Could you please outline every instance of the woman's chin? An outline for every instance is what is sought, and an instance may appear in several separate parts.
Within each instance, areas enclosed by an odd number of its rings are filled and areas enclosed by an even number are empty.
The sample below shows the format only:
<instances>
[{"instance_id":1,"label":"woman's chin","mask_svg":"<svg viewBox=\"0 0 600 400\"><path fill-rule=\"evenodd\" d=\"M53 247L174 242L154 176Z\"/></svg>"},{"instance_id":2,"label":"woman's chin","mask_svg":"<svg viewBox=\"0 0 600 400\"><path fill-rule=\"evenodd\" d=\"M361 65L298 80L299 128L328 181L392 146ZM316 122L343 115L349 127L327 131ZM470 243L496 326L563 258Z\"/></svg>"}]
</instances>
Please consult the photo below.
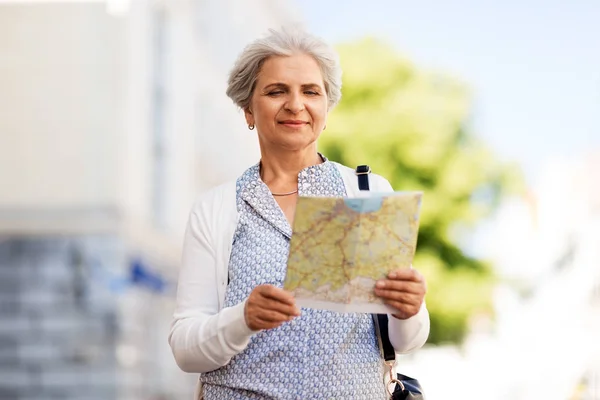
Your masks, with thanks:
<instances>
[{"instance_id":1,"label":"woman's chin","mask_svg":"<svg viewBox=\"0 0 600 400\"><path fill-rule=\"evenodd\" d=\"M278 142L279 147L286 150L291 151L299 151L304 150L308 148L316 142L316 139L313 137L308 138L306 137L288 137L281 138Z\"/></svg>"}]
</instances>

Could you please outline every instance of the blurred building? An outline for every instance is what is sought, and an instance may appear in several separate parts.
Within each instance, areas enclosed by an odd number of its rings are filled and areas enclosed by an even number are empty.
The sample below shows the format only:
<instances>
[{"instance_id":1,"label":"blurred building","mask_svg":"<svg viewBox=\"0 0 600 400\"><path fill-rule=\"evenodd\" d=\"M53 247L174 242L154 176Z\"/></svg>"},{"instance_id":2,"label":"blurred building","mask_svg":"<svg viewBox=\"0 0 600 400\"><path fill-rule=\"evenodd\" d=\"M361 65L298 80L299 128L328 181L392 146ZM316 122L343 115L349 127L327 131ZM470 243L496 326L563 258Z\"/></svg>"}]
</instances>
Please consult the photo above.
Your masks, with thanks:
<instances>
[{"instance_id":1,"label":"blurred building","mask_svg":"<svg viewBox=\"0 0 600 400\"><path fill-rule=\"evenodd\" d=\"M181 241L188 213L195 196L201 190L237 176L259 157L254 133L247 130L243 116L224 95L227 73L243 45L272 27L295 23L292 6L286 1L199 0L111 1L1 1L0 13L0 399L191 399L195 377L178 371L167 343Z\"/></svg>"}]
</instances>

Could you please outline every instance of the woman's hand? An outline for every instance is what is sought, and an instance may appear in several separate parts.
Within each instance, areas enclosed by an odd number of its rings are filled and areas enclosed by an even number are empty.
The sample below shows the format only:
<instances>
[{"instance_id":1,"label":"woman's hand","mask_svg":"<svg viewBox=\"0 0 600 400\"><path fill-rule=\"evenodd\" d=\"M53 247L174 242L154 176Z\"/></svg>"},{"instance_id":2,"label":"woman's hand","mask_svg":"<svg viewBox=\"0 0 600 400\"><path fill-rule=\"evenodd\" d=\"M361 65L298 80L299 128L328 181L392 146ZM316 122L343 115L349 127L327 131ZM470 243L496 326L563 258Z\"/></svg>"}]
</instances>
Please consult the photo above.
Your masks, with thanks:
<instances>
[{"instance_id":1,"label":"woman's hand","mask_svg":"<svg viewBox=\"0 0 600 400\"><path fill-rule=\"evenodd\" d=\"M404 268L393 271L388 274L388 279L377 281L375 288L375 294L383 299L385 303L392 307L397 311L391 315L399 319L408 319L418 313L424 300L426 292L426 284L423 276L417 271L411 268Z\"/></svg>"},{"instance_id":2,"label":"woman's hand","mask_svg":"<svg viewBox=\"0 0 600 400\"><path fill-rule=\"evenodd\" d=\"M266 329L272 329L278 327L284 323L300 315L300 309L296 306L294 297L289 293L284 290L268 284L255 287L252 291L246 302L245 309L245 319L247 324L250 329L256 331Z\"/></svg>"}]
</instances>

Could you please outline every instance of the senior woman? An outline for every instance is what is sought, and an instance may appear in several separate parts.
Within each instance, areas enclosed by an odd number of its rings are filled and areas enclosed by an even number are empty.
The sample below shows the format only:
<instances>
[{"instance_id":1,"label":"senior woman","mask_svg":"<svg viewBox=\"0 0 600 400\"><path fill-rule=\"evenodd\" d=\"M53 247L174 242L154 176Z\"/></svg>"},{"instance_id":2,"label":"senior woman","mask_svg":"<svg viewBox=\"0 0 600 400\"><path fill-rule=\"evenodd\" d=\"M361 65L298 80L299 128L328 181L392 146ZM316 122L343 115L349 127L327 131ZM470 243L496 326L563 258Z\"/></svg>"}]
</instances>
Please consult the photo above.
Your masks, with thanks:
<instances>
[{"instance_id":1,"label":"senior woman","mask_svg":"<svg viewBox=\"0 0 600 400\"><path fill-rule=\"evenodd\" d=\"M370 314L342 313L297 307L292 294L282 290L297 196L349 196L358 192L355 170L330 161L317 151L317 140L326 126L328 112L339 102L341 95L341 71L335 51L319 39L300 31L271 31L269 35L248 45L239 57L230 75L227 94L244 112L248 128L256 131L262 157L234 182L226 183L203 194L193 206L186 231L175 313L169 340L177 365L186 372L200 373L197 398L216 399L384 399L383 366ZM415 269L398 269L390 264L390 275L376 284L375 293L394 309L388 324L390 340L398 353L405 353L423 346L429 332L429 316L424 305L425 285L423 277ZM371 190L392 191L391 186L384 178L371 173Z\"/></svg>"}]
</instances>

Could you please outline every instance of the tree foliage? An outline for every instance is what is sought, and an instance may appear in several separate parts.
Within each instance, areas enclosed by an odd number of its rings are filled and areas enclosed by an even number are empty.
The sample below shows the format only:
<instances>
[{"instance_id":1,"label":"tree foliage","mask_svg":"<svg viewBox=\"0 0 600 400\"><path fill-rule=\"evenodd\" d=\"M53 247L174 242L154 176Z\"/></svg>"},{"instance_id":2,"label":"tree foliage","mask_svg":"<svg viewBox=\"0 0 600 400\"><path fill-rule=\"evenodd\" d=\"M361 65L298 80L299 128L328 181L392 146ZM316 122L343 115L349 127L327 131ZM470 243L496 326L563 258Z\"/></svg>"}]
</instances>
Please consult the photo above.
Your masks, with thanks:
<instances>
[{"instance_id":1,"label":"tree foliage","mask_svg":"<svg viewBox=\"0 0 600 400\"><path fill-rule=\"evenodd\" d=\"M343 69L343 100L329 115L328 127L319 141L320 150L331 159L349 166L369 164L373 171L386 177L396 190L422 190L424 194L418 243L414 264L427 278L428 286L427 303L430 313L432 326L429 343L460 343L468 330L469 317L481 313L491 314L491 286L493 282L493 272L489 264L466 253L460 244L468 232L497 205L499 200L507 191L518 190L520 181L518 169L500 163L486 145L468 130L472 98L465 84L445 74L423 71L396 53L392 47L371 38L356 43L342 45L338 48Z\"/></svg>"}]
</instances>

